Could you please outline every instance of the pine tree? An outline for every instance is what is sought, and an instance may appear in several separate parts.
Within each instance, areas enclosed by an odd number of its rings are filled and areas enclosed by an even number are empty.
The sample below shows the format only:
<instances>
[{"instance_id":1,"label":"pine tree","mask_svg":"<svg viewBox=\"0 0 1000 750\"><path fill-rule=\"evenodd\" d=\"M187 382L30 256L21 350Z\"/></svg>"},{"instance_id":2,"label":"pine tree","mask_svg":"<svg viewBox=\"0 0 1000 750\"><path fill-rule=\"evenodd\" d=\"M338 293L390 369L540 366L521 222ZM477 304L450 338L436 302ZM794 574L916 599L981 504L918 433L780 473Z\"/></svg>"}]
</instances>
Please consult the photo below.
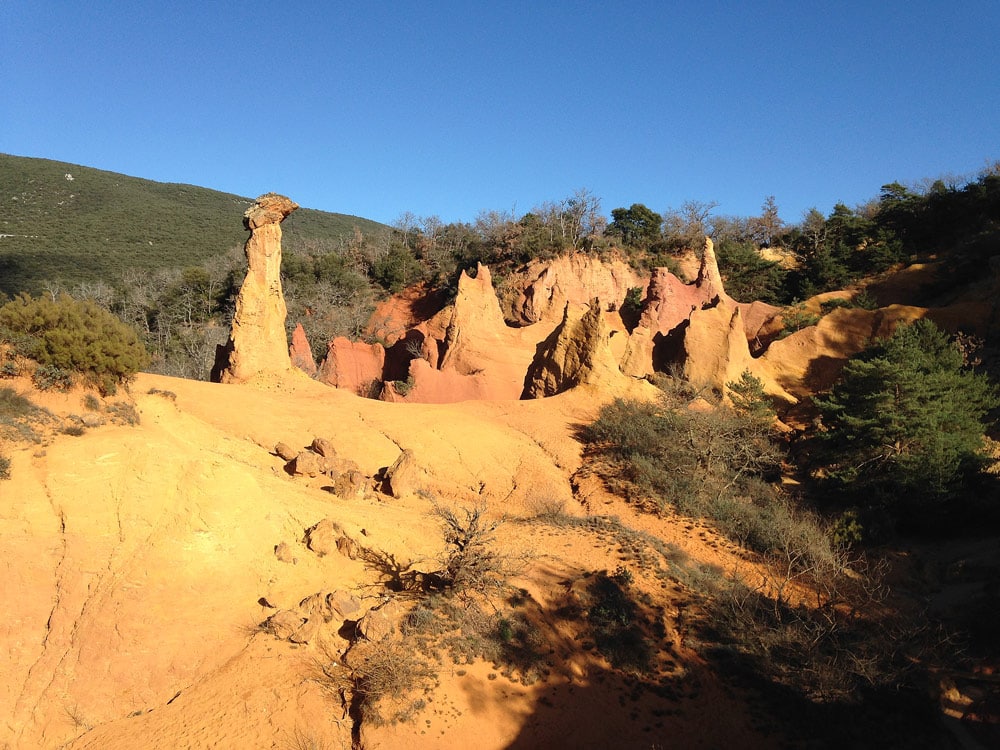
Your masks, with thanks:
<instances>
[{"instance_id":1,"label":"pine tree","mask_svg":"<svg viewBox=\"0 0 1000 750\"><path fill-rule=\"evenodd\" d=\"M856 497L860 495L897 513L960 500L970 481L984 468L983 435L990 423L988 413L1000 404L996 390L986 377L963 367L963 355L931 321L922 321L898 328L890 338L876 343L847 362L840 381L825 398L815 398L826 431L821 434L827 453L827 472L833 484Z\"/></svg>"}]
</instances>

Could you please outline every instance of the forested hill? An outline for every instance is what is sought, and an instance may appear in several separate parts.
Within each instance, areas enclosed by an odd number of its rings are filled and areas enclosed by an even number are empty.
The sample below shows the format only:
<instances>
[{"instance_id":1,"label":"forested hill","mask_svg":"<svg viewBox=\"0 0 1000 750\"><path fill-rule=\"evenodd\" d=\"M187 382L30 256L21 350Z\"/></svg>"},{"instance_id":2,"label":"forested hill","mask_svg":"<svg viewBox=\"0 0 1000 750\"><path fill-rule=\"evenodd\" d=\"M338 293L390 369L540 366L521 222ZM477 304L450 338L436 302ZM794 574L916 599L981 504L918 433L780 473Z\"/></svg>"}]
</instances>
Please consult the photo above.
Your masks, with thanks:
<instances>
[{"instance_id":1,"label":"forested hill","mask_svg":"<svg viewBox=\"0 0 1000 750\"><path fill-rule=\"evenodd\" d=\"M126 269L152 270L193 266L243 244L248 235L242 226L242 214L252 199L190 185L157 182L63 162L0 154L0 294L12 295L20 291L39 292L47 282L58 281L65 289L81 282L103 280L114 283ZM283 224L288 247L330 244L353 235L356 227L366 235L388 231L386 226L364 218L301 208Z\"/></svg>"}]
</instances>

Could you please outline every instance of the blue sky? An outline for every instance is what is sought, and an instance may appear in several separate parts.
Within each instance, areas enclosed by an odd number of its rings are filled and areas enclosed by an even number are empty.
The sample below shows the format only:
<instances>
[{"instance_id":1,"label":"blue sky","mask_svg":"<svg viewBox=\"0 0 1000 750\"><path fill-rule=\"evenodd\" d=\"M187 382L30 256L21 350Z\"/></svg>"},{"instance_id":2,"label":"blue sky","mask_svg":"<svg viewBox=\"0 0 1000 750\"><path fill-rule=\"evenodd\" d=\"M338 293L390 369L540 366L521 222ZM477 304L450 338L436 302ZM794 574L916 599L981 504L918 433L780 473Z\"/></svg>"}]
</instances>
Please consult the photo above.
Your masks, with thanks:
<instances>
[{"instance_id":1,"label":"blue sky","mask_svg":"<svg viewBox=\"0 0 1000 750\"><path fill-rule=\"evenodd\" d=\"M717 201L719 213L753 215L773 193L785 220L796 221L812 205L827 214L837 200L854 205L877 195L882 183L976 172L1000 156L1000 4L994 0L842 2L406 2L54 2L50 0L6 0L0 4L0 152L65 161L162 181L189 183L249 196L274 190L306 206L391 222L404 212L470 222L481 209L525 211L585 187L601 198L604 212L639 201L660 212L688 200Z\"/></svg>"}]
</instances>

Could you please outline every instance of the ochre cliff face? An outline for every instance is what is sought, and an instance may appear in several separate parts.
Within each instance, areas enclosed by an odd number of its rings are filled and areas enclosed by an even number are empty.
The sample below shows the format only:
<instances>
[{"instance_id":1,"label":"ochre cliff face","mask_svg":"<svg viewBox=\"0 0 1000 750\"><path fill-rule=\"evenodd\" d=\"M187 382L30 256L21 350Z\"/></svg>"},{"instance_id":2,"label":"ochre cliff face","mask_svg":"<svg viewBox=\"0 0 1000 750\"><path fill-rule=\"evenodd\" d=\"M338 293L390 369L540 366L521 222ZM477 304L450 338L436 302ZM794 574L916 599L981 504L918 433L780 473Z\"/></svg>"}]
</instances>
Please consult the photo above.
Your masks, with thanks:
<instances>
[{"instance_id":1,"label":"ochre cliff face","mask_svg":"<svg viewBox=\"0 0 1000 750\"><path fill-rule=\"evenodd\" d=\"M611 331L602 311L601 301L595 297L587 307L566 304L562 322L542 344L526 375L522 398L538 398L555 395L578 385L586 384L609 388L616 386L624 378L610 344Z\"/></svg>"},{"instance_id":2,"label":"ochre cliff face","mask_svg":"<svg viewBox=\"0 0 1000 750\"><path fill-rule=\"evenodd\" d=\"M283 297L280 275L281 257L281 222L299 206L286 197L271 193L260 197L244 215L246 225L252 233L245 246L249 268L237 298L229 343L218 352L212 379L223 383L244 382L262 375L287 373L291 367L285 324L287 310Z\"/></svg>"},{"instance_id":3,"label":"ochre cliff face","mask_svg":"<svg viewBox=\"0 0 1000 750\"><path fill-rule=\"evenodd\" d=\"M514 274L509 283L517 293L503 303L506 318L521 327L544 320L560 322L567 303L585 305L598 296L604 304L614 309L619 309L631 288L646 286L647 279L635 271L621 257L604 260L580 252L545 261L532 261L525 269Z\"/></svg>"}]
</instances>

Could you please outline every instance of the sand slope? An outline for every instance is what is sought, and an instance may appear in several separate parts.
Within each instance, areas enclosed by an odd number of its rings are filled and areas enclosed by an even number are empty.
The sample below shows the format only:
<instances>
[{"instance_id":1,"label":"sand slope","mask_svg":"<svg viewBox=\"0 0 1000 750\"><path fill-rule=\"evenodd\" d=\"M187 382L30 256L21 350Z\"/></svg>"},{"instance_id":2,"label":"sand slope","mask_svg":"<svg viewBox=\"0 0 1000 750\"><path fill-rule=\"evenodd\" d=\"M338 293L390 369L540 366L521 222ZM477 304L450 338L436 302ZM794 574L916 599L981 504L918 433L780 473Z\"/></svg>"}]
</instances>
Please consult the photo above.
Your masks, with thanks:
<instances>
[{"instance_id":1,"label":"sand slope","mask_svg":"<svg viewBox=\"0 0 1000 750\"><path fill-rule=\"evenodd\" d=\"M737 549L712 539L698 526L638 515L595 483L573 479L582 459L575 434L607 398L582 388L545 401L415 405L370 401L299 378L257 389L141 375L132 389L142 421L138 426L104 425L77 437L58 435L46 447L22 447L13 453L12 481L0 483L0 535L4 539L3 616L0 627L4 679L0 684L0 744L15 748L235 748L364 747L530 747L773 746L754 726L743 698L722 686L677 635L675 592L661 592L665 628L664 653L671 655L670 696L637 691L560 624L545 625L553 656L549 676L529 686L510 681L488 664L442 665L427 707L411 723L357 732L316 665L330 659L321 642L298 646L275 638L257 627L270 614L318 591L353 590L365 609L381 602L377 571L340 555L317 556L303 545L304 529L329 517L365 544L412 560L431 559L441 550L440 532L428 512L432 501L487 504L494 515L529 516L544 502L561 501L569 514L619 515L623 523L655 533L700 560L726 568L744 564ZM558 607L575 577L619 564L618 543L599 534L511 521L500 528L504 549L528 556L519 581L545 613ZM412 451L421 473L420 490L395 499L373 492L346 501L326 490L324 478L291 477L270 450L278 440L302 448L318 435L328 438L369 477L393 463L404 448ZM282 541L291 547L296 562L281 562L273 550ZM636 571L645 588L659 585L643 571Z\"/></svg>"}]
</instances>

